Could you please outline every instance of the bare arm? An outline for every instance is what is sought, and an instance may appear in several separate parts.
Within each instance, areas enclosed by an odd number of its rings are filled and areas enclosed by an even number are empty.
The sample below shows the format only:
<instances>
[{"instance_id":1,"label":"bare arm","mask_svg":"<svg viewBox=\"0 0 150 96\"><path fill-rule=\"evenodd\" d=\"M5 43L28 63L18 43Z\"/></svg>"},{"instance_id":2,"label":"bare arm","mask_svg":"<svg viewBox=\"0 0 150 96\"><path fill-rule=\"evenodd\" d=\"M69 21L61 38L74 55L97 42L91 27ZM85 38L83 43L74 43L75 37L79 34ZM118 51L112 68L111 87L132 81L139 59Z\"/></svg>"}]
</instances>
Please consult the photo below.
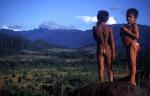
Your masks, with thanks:
<instances>
[{"instance_id":1,"label":"bare arm","mask_svg":"<svg viewBox=\"0 0 150 96\"><path fill-rule=\"evenodd\" d=\"M137 24L135 24L133 29L134 33L133 33L125 27L123 27L124 31L129 35L136 39L139 39L139 29Z\"/></svg>"}]
</instances>

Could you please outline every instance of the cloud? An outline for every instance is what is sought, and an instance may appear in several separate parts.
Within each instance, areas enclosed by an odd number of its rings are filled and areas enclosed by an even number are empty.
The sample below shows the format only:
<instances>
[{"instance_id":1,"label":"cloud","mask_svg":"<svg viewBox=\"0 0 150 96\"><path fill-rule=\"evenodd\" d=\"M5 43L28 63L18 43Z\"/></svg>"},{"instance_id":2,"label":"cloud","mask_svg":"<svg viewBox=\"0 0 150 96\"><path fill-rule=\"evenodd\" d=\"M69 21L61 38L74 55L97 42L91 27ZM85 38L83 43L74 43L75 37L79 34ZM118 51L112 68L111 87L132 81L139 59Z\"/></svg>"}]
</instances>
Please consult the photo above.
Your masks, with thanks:
<instances>
[{"instance_id":1,"label":"cloud","mask_svg":"<svg viewBox=\"0 0 150 96\"><path fill-rule=\"evenodd\" d=\"M85 23L96 23L97 21L97 20L96 16L76 16L76 18L81 20ZM111 24L109 25L113 24L116 24L117 23L116 19L112 16L110 16L107 22L107 24Z\"/></svg>"},{"instance_id":2,"label":"cloud","mask_svg":"<svg viewBox=\"0 0 150 96\"><path fill-rule=\"evenodd\" d=\"M107 24L111 25L112 24L117 24L117 22L115 18L111 16L110 18L109 16L109 21L108 19Z\"/></svg>"},{"instance_id":3,"label":"cloud","mask_svg":"<svg viewBox=\"0 0 150 96\"><path fill-rule=\"evenodd\" d=\"M2 29L9 29L9 27L5 25L0 28Z\"/></svg>"},{"instance_id":4,"label":"cloud","mask_svg":"<svg viewBox=\"0 0 150 96\"><path fill-rule=\"evenodd\" d=\"M25 25L24 26L16 25L4 25L0 26L0 29L4 29L16 31L24 31L36 29L40 28L49 29L47 30L56 29L66 29L67 30L72 29L76 29L76 27L72 25L65 26L61 25L58 24L51 21L47 21L43 22L41 24L37 25L27 25L29 26Z\"/></svg>"},{"instance_id":5,"label":"cloud","mask_svg":"<svg viewBox=\"0 0 150 96\"><path fill-rule=\"evenodd\" d=\"M97 22L97 20L96 16L91 17L93 16L76 16L77 19L81 19L83 22L88 23L93 23Z\"/></svg>"},{"instance_id":6,"label":"cloud","mask_svg":"<svg viewBox=\"0 0 150 96\"><path fill-rule=\"evenodd\" d=\"M60 25L51 21L45 21L47 22L43 22L43 23L39 25L39 28L43 28L51 30L52 29L70 29L72 27L68 27L61 25Z\"/></svg>"},{"instance_id":7,"label":"cloud","mask_svg":"<svg viewBox=\"0 0 150 96\"><path fill-rule=\"evenodd\" d=\"M2 29L6 29L16 31L22 31L22 30L24 27L17 25L11 26L10 24L9 26L5 25L0 28Z\"/></svg>"}]
</instances>

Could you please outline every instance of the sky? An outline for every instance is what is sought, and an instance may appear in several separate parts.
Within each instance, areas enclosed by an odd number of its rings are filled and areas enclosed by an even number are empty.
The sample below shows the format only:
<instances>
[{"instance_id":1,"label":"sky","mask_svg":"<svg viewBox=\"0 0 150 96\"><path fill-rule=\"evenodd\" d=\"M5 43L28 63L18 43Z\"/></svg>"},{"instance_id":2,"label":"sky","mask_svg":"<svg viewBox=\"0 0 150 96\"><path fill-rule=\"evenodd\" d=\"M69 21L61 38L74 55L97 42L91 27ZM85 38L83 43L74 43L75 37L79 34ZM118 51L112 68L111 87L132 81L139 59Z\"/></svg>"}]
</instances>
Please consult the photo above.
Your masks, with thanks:
<instances>
[{"instance_id":1,"label":"sky","mask_svg":"<svg viewBox=\"0 0 150 96\"><path fill-rule=\"evenodd\" d=\"M77 29L84 30L91 29L93 25L97 22L96 16L98 11L101 10L106 10L109 12L109 16L110 16L108 21L107 24L117 24L126 23L126 17L125 19L126 14L126 10L129 8L135 8L139 11L139 15L137 21L138 24L146 25L150 25L150 14L149 10L150 8L149 3L150 5L150 0L0 0L0 28L12 29L17 31L18 30L30 30L36 28L42 27L46 27L50 29L60 28Z\"/></svg>"}]
</instances>

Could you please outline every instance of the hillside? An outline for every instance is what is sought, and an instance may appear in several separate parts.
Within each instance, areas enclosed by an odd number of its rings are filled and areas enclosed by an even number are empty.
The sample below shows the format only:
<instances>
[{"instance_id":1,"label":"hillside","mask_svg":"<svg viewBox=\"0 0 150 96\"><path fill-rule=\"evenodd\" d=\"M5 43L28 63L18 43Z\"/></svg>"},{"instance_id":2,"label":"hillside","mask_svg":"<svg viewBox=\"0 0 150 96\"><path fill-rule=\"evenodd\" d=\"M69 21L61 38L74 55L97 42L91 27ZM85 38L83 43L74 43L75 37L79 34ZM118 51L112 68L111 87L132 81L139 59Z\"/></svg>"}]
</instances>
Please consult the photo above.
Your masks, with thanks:
<instances>
[{"instance_id":1,"label":"hillside","mask_svg":"<svg viewBox=\"0 0 150 96\"><path fill-rule=\"evenodd\" d=\"M86 30L86 31L71 29L49 29L39 28L37 29L25 31L17 31L7 30L3 30L3 33L14 36L21 36L28 40L33 41L40 40L44 40L42 41L46 42L51 45L63 46L63 47L75 49L73 48L81 48L87 46L95 46L95 41L93 39L92 30ZM140 33L140 40L141 48L148 49L150 48L150 47L149 43L150 39L148 36L150 35L149 30L150 32L150 26L143 25L139 25ZM114 24L116 25L112 25L113 30L114 32L114 36L116 44L117 49L122 49L123 46L122 45L120 38L120 27L123 25L119 24ZM2 29L1 28L0 33L2 33Z\"/></svg>"}]
</instances>

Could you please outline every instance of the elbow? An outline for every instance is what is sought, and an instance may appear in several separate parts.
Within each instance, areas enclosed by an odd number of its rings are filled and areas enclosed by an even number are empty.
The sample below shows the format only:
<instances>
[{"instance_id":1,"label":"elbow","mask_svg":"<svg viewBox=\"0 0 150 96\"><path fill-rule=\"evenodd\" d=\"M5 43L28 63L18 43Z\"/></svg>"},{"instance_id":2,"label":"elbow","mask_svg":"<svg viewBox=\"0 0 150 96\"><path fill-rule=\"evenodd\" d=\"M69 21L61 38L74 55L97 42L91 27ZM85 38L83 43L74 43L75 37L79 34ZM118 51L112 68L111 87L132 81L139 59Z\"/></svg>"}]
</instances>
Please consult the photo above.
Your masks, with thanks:
<instances>
[{"instance_id":1,"label":"elbow","mask_svg":"<svg viewBox=\"0 0 150 96\"><path fill-rule=\"evenodd\" d=\"M139 36L136 36L137 39L139 39Z\"/></svg>"}]
</instances>

